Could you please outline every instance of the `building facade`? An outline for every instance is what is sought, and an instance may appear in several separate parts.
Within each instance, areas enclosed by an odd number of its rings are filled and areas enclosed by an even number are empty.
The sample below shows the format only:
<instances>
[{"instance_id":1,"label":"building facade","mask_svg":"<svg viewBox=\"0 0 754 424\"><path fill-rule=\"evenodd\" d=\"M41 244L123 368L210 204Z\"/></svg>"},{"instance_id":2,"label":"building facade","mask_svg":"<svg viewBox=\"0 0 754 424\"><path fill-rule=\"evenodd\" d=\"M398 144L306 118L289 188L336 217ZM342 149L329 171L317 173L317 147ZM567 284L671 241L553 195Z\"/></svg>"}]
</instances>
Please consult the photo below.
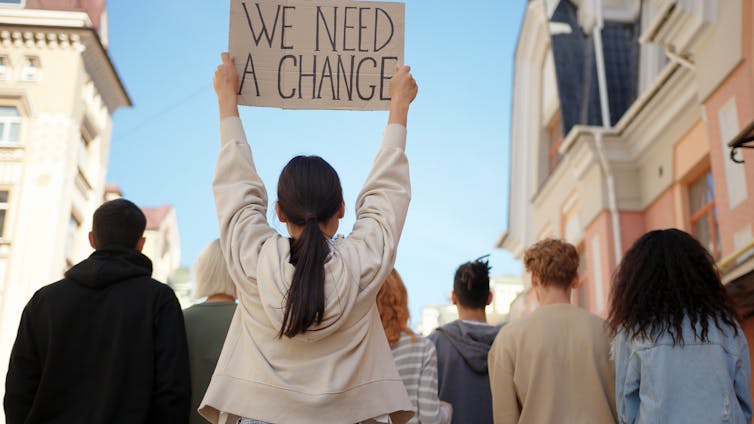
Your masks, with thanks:
<instances>
[{"instance_id":1,"label":"building facade","mask_svg":"<svg viewBox=\"0 0 754 424\"><path fill-rule=\"evenodd\" d=\"M141 207L147 219L147 224L144 236L146 240L142 253L151 259L153 266L152 278L165 283L170 283L174 272L180 267L180 243L176 213L174 208L170 205L163 205L159 207Z\"/></svg>"},{"instance_id":2,"label":"building facade","mask_svg":"<svg viewBox=\"0 0 754 424\"><path fill-rule=\"evenodd\" d=\"M4 1L0 2L0 373L5 376L8 359L23 307L38 288L59 279L67 268L91 253L87 237L93 212L103 199L112 125L112 115L118 108L130 106L130 100L108 56L105 0L34 0Z\"/></svg>"},{"instance_id":3,"label":"building facade","mask_svg":"<svg viewBox=\"0 0 754 424\"><path fill-rule=\"evenodd\" d=\"M530 0L527 7L516 51L511 140L511 168L509 227L497 243L520 259L526 246L546 237L561 237L576 245L582 256L582 287L574 295L575 302L599 315L606 316L611 276L626 249L643 233L655 229L676 227L695 235L717 259L723 278L748 320L754 311L754 220L754 153L747 147L754 128L754 3L750 0ZM746 321L746 335L754 336L752 321Z\"/></svg>"}]
</instances>

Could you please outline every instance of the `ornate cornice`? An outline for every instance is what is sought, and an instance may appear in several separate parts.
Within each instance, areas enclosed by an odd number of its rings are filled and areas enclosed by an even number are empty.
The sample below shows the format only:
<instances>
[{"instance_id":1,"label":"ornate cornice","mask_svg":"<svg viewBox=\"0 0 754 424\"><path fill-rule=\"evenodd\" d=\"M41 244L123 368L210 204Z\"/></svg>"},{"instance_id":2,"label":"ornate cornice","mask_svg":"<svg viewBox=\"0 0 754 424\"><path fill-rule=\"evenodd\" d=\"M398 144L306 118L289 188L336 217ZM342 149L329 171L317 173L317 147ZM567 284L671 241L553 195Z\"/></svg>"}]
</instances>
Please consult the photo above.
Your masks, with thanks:
<instances>
[{"instance_id":1,"label":"ornate cornice","mask_svg":"<svg viewBox=\"0 0 754 424\"><path fill-rule=\"evenodd\" d=\"M47 31L43 30L34 32L30 31L23 31L19 29L4 29L0 31L0 43L3 47L8 48L14 47L19 48L25 47L29 48L48 49L68 49L72 48L79 51L83 51L85 47L81 40L80 35L73 30Z\"/></svg>"},{"instance_id":2,"label":"ornate cornice","mask_svg":"<svg viewBox=\"0 0 754 424\"><path fill-rule=\"evenodd\" d=\"M0 24L0 45L6 48L69 49L77 52L82 55L86 70L101 96L110 114L121 107L129 107L132 103L119 76L112 63L108 54L95 29L90 27L79 27L67 25L59 26L53 26L37 25L31 22L27 25L19 23L7 24Z\"/></svg>"}]
</instances>

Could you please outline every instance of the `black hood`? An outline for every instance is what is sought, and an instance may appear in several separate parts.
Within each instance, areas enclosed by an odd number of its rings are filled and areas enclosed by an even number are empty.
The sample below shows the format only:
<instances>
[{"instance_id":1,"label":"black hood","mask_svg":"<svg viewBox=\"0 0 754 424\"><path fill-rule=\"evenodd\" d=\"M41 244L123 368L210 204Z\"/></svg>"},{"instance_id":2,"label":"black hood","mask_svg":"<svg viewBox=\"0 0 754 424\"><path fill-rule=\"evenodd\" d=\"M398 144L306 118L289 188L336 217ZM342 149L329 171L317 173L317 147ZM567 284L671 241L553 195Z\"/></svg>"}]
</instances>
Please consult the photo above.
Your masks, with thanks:
<instances>
[{"instance_id":1,"label":"black hood","mask_svg":"<svg viewBox=\"0 0 754 424\"><path fill-rule=\"evenodd\" d=\"M450 342L463 358L470 368L476 372L485 375L488 371L487 360L487 356L492 344L500 329L500 326L493 326L474 324L468 324L458 320L436 329L446 336Z\"/></svg>"},{"instance_id":2,"label":"black hood","mask_svg":"<svg viewBox=\"0 0 754 424\"><path fill-rule=\"evenodd\" d=\"M95 251L88 258L73 267L65 273L65 277L80 285L91 288L104 288L113 284L140 277L150 277L152 273L152 263L146 256L133 249L117 247L109 247Z\"/></svg>"}]
</instances>

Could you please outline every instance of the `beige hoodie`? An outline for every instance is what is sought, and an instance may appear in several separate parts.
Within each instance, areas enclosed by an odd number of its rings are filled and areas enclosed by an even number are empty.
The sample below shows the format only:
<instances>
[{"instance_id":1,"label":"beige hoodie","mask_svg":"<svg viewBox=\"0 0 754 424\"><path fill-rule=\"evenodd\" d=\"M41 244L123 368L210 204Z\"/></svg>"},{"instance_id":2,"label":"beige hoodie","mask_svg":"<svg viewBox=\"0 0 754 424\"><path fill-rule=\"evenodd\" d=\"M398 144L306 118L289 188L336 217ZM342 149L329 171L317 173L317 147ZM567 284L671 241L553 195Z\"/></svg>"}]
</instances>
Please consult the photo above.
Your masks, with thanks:
<instances>
[{"instance_id":1,"label":"beige hoodie","mask_svg":"<svg viewBox=\"0 0 754 424\"><path fill-rule=\"evenodd\" d=\"M221 124L221 151L219 155L213 187L220 226L220 240L230 274L236 284L239 302L214 374L199 410L210 422L217 423L221 412L273 423L354 423L390 413L393 423L404 423L413 415L405 387L395 368L376 307L376 293L394 265L396 250L405 219L410 198L408 162L404 152L406 131L401 125L389 125L369 176L356 202L356 222L350 236L335 238L331 244L331 254L326 263L326 304L323 322L292 338L278 338L284 312L284 300L295 268L289 263L290 241L269 227L266 217L268 208L266 191L257 171L239 118L225 118Z\"/></svg>"}]
</instances>

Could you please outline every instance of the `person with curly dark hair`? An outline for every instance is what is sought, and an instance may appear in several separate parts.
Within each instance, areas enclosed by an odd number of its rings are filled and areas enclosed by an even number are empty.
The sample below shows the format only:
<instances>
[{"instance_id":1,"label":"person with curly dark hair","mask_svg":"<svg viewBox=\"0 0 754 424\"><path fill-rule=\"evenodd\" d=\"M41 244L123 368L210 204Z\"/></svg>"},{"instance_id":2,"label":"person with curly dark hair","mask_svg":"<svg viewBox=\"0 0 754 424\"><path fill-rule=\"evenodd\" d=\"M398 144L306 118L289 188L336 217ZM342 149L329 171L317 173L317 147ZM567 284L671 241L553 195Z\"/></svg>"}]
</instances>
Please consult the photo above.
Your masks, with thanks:
<instances>
[{"instance_id":1,"label":"person with curly dark hair","mask_svg":"<svg viewBox=\"0 0 754 424\"><path fill-rule=\"evenodd\" d=\"M621 423L653 422L748 423L752 417L749 350L731 300L722 284L712 256L698 241L685 232L675 229L650 231L637 241L626 253L613 278L608 325L614 339L613 351L616 365L616 400Z\"/></svg>"},{"instance_id":2,"label":"person with curly dark hair","mask_svg":"<svg viewBox=\"0 0 754 424\"><path fill-rule=\"evenodd\" d=\"M525 250L524 263L539 303L538 309L528 316L504 325L489 352L489 368L495 424L586 423L615 423L618 419L615 401L615 378L614 365L610 359L610 339L602 319L570 303L572 290L580 284L578 270L580 258L575 246L560 240L546 238Z\"/></svg>"}]
</instances>

